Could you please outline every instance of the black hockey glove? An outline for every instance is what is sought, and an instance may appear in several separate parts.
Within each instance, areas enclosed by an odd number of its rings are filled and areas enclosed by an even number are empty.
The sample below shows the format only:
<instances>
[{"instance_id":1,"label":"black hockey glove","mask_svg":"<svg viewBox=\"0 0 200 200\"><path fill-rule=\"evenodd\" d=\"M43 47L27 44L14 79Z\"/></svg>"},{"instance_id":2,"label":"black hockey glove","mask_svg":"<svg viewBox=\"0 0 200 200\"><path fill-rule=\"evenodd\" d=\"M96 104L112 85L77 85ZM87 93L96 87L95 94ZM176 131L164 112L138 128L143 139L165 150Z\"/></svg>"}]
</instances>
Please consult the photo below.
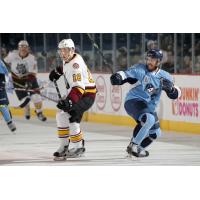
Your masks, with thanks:
<instances>
[{"instance_id":1,"label":"black hockey glove","mask_svg":"<svg viewBox=\"0 0 200 200\"><path fill-rule=\"evenodd\" d=\"M60 100L57 105L57 107L65 112L69 112L71 110L72 106L72 102L69 98L65 98L67 99Z\"/></svg>"},{"instance_id":2,"label":"black hockey glove","mask_svg":"<svg viewBox=\"0 0 200 200\"><path fill-rule=\"evenodd\" d=\"M112 74L110 78L111 84L114 85L122 85L123 83L122 76L118 73L114 73L116 74Z\"/></svg>"},{"instance_id":3,"label":"black hockey glove","mask_svg":"<svg viewBox=\"0 0 200 200\"><path fill-rule=\"evenodd\" d=\"M161 80L161 84L162 90L163 90L167 93L169 93L173 92L174 86L174 84L170 81L166 79L162 78Z\"/></svg>"},{"instance_id":4,"label":"black hockey glove","mask_svg":"<svg viewBox=\"0 0 200 200\"><path fill-rule=\"evenodd\" d=\"M57 68L51 71L49 75L49 77L50 81L58 80L63 73L62 72L61 68L59 67L57 67Z\"/></svg>"}]
</instances>

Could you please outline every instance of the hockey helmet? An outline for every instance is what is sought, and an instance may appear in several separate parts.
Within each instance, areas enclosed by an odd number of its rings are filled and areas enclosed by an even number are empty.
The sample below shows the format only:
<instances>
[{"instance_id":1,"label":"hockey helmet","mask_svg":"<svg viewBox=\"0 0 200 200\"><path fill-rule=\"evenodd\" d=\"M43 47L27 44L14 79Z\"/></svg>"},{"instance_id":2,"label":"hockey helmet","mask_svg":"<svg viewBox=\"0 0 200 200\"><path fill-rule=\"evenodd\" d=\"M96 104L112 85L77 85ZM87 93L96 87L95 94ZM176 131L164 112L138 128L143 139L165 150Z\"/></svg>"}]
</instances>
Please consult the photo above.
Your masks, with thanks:
<instances>
[{"instance_id":1,"label":"hockey helmet","mask_svg":"<svg viewBox=\"0 0 200 200\"><path fill-rule=\"evenodd\" d=\"M163 56L163 52L159 49L152 49L148 51L147 52L146 57L155 58L161 61L162 61Z\"/></svg>"},{"instance_id":2,"label":"hockey helmet","mask_svg":"<svg viewBox=\"0 0 200 200\"><path fill-rule=\"evenodd\" d=\"M72 39L63 39L63 40L59 42L58 47L59 49L66 48L71 48L75 49L75 47L74 43Z\"/></svg>"}]
</instances>

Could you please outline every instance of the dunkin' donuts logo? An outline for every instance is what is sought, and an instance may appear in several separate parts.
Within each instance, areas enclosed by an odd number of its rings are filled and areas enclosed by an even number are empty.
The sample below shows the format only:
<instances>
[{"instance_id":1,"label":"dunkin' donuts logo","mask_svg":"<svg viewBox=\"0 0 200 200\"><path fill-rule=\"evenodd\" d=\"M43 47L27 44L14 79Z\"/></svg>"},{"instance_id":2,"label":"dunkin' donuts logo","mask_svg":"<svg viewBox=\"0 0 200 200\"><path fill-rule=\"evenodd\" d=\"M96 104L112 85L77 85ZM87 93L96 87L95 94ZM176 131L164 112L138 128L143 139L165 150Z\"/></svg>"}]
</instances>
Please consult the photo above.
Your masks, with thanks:
<instances>
[{"instance_id":1,"label":"dunkin' donuts logo","mask_svg":"<svg viewBox=\"0 0 200 200\"><path fill-rule=\"evenodd\" d=\"M121 86L111 85L110 89L111 87L110 98L112 107L114 111L118 111L120 109L122 101L122 91Z\"/></svg>"},{"instance_id":2,"label":"dunkin' donuts logo","mask_svg":"<svg viewBox=\"0 0 200 200\"><path fill-rule=\"evenodd\" d=\"M97 91L98 91L96 99L96 103L99 110L103 110L106 104L107 92L105 80L103 77L104 76L98 76L96 80Z\"/></svg>"},{"instance_id":3,"label":"dunkin' donuts logo","mask_svg":"<svg viewBox=\"0 0 200 200\"><path fill-rule=\"evenodd\" d=\"M180 87L182 95L181 96L178 100L174 101L172 101L172 114L176 116L192 117L197 118L198 118L200 113L199 112L199 105L200 93L200 89L198 88Z\"/></svg>"}]
</instances>

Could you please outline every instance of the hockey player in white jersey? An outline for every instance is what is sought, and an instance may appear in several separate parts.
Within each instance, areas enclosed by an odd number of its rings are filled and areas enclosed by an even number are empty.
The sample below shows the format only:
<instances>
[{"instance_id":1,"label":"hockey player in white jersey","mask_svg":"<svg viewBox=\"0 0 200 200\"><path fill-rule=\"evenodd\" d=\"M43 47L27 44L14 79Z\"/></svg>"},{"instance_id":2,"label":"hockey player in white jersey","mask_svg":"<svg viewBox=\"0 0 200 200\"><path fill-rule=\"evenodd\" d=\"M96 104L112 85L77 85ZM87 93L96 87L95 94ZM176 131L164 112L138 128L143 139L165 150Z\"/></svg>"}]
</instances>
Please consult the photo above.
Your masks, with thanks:
<instances>
[{"instance_id":1,"label":"hockey player in white jersey","mask_svg":"<svg viewBox=\"0 0 200 200\"><path fill-rule=\"evenodd\" d=\"M43 115L42 108L42 101L41 97L38 93L34 92L22 91L16 89L20 88L24 88L31 89L36 91L39 87L36 76L37 72L37 62L35 58L32 54L29 53L29 45L27 41L23 40L18 43L18 50L15 50L11 52L4 58L4 62L7 63L10 68L14 87L16 90L16 94L19 100L23 100L24 99L29 100L26 102L28 102L24 109L25 113L25 117L26 119L30 119L30 103L29 99L34 103L35 111L37 116L39 120L44 121L46 121L46 117Z\"/></svg>"},{"instance_id":2,"label":"hockey player in white jersey","mask_svg":"<svg viewBox=\"0 0 200 200\"><path fill-rule=\"evenodd\" d=\"M85 63L83 59L79 54L75 53L75 49L74 42L70 39L64 39L59 43L58 47L60 56L63 61L63 67L58 67L50 72L49 77L50 81L58 80L63 74L68 83L68 94L66 98L59 101L57 106L61 111L57 112L56 118L58 131L58 135L61 143L59 148L54 154L54 160L62 160L68 157L77 157L81 155L85 152L83 133L80 127L80 123L84 112L90 108L93 104L95 99L96 93L97 92L95 83L92 78L91 74Z\"/></svg>"}]
</instances>

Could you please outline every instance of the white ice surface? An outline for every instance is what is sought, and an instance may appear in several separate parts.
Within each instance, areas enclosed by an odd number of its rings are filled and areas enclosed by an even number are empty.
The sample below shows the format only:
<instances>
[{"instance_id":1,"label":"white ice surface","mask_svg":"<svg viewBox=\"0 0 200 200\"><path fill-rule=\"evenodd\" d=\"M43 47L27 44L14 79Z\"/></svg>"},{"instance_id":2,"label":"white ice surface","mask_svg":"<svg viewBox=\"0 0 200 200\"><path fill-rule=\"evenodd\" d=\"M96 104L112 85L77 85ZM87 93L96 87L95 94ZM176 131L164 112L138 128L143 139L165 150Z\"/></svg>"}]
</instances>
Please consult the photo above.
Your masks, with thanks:
<instances>
[{"instance_id":1,"label":"white ice surface","mask_svg":"<svg viewBox=\"0 0 200 200\"><path fill-rule=\"evenodd\" d=\"M147 166L156 165L200 165L200 147L196 146L179 144L167 142L155 142L150 148L150 156L147 158L127 158L125 150L129 142L129 137L125 136L114 135L113 132L109 134L109 133L92 132L84 132L86 143L86 152L83 157L74 159L69 159L65 161L53 161L53 152L58 148L59 142L56 133L56 127L51 124L53 123L45 123L34 121L34 123L27 123L22 119L17 121L17 130L16 135L10 132L4 122L0 119L0 166L8 165L19 166L38 166L42 165L49 166L53 165L74 166L89 166L96 165L100 166L105 165L109 166L130 165L149 165Z\"/></svg>"}]
</instances>

